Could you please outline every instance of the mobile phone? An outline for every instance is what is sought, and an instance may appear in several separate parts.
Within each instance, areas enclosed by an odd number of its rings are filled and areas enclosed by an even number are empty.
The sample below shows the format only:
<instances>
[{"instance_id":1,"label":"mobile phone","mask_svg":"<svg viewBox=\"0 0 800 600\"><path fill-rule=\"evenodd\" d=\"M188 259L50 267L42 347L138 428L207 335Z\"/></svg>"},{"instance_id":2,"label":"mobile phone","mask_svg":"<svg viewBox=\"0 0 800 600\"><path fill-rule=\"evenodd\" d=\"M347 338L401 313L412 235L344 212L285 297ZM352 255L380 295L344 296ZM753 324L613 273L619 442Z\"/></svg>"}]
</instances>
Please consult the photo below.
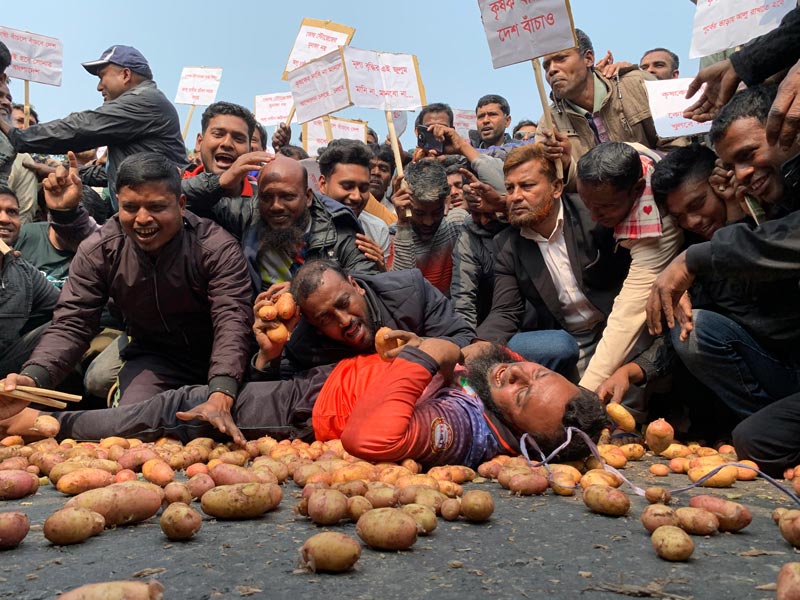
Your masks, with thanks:
<instances>
[{"instance_id":1,"label":"mobile phone","mask_svg":"<svg viewBox=\"0 0 800 600\"><path fill-rule=\"evenodd\" d=\"M428 126L420 125L417 128L417 146L425 150L434 150L441 154L444 152L444 142L436 139L430 131Z\"/></svg>"}]
</instances>

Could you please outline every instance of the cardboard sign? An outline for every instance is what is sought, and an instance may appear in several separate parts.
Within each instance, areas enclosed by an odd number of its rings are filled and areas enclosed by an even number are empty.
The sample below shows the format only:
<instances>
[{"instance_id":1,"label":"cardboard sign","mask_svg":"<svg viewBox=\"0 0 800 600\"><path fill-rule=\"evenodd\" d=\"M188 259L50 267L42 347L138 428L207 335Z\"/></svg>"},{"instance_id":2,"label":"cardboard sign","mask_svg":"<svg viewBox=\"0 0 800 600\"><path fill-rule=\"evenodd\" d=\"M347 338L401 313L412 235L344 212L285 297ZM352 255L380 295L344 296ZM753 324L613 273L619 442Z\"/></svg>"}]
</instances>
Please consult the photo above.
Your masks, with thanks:
<instances>
[{"instance_id":1,"label":"cardboard sign","mask_svg":"<svg viewBox=\"0 0 800 600\"><path fill-rule=\"evenodd\" d=\"M478 0L481 16L495 69L525 61L548 54L577 46L569 0Z\"/></svg>"},{"instance_id":2,"label":"cardboard sign","mask_svg":"<svg viewBox=\"0 0 800 600\"><path fill-rule=\"evenodd\" d=\"M0 26L0 40L8 47L11 54L11 65L7 68L6 73L9 77L56 86L60 86L63 68L63 48L60 40L50 37Z\"/></svg>"},{"instance_id":3,"label":"cardboard sign","mask_svg":"<svg viewBox=\"0 0 800 600\"><path fill-rule=\"evenodd\" d=\"M454 127L459 136L465 139L469 139L469 131L477 129L476 111L467 109L453 109L454 117Z\"/></svg>"},{"instance_id":4,"label":"cardboard sign","mask_svg":"<svg viewBox=\"0 0 800 600\"><path fill-rule=\"evenodd\" d=\"M288 80L296 110L297 120L302 123L347 107L352 104L349 94L342 50L338 49L330 54L313 61L289 73Z\"/></svg>"},{"instance_id":5,"label":"cardboard sign","mask_svg":"<svg viewBox=\"0 0 800 600\"><path fill-rule=\"evenodd\" d=\"M333 139L355 139L366 143L367 129L368 125L366 121L344 119L335 117L329 117ZM319 149L328 145L323 119L319 118L303 124L302 134L303 146L310 156L315 157Z\"/></svg>"},{"instance_id":6,"label":"cardboard sign","mask_svg":"<svg viewBox=\"0 0 800 600\"><path fill-rule=\"evenodd\" d=\"M783 17L797 5L793 0L702 0L697 2L689 57L694 58L702 57L737 46L766 33L777 27Z\"/></svg>"},{"instance_id":7,"label":"cardboard sign","mask_svg":"<svg viewBox=\"0 0 800 600\"><path fill-rule=\"evenodd\" d=\"M407 128L408 120L408 115L406 111L394 110L392 112L392 117L394 124L397 137L401 137Z\"/></svg>"},{"instance_id":8,"label":"cardboard sign","mask_svg":"<svg viewBox=\"0 0 800 600\"><path fill-rule=\"evenodd\" d=\"M255 96L255 109L254 114L257 121L266 126L278 125L286 122L293 105L292 93L274 93ZM296 114L291 122L297 122Z\"/></svg>"},{"instance_id":9,"label":"cardboard sign","mask_svg":"<svg viewBox=\"0 0 800 600\"><path fill-rule=\"evenodd\" d=\"M421 80L416 55L386 53L346 47L343 50L350 94L353 104L360 107L384 110L414 110L426 104L424 87Z\"/></svg>"},{"instance_id":10,"label":"cardboard sign","mask_svg":"<svg viewBox=\"0 0 800 600\"><path fill-rule=\"evenodd\" d=\"M283 81L287 79L290 72L343 46L348 46L355 32L354 28L328 21L304 18L301 23L299 32L289 56L282 77Z\"/></svg>"},{"instance_id":11,"label":"cardboard sign","mask_svg":"<svg viewBox=\"0 0 800 600\"><path fill-rule=\"evenodd\" d=\"M177 94L174 103L179 104L187 104L201 106L207 106L214 103L221 80L222 68L192 67L184 67L179 81Z\"/></svg>"},{"instance_id":12,"label":"cardboard sign","mask_svg":"<svg viewBox=\"0 0 800 600\"><path fill-rule=\"evenodd\" d=\"M693 78L644 81L648 93L650 109L654 121L657 134L663 138L669 138L706 133L710 130L711 122L699 123L690 119L683 118L682 114L684 110L694 103L695 99L686 99L687 89Z\"/></svg>"}]
</instances>

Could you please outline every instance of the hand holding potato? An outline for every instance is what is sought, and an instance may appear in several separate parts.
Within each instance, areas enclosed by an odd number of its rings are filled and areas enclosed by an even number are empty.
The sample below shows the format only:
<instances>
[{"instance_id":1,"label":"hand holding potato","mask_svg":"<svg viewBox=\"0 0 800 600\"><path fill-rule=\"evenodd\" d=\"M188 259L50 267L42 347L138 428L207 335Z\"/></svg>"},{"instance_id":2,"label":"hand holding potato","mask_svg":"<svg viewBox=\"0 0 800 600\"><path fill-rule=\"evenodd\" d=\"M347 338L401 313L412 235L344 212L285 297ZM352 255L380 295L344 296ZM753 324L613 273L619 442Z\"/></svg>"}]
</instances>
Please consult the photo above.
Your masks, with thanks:
<instances>
[{"instance_id":1,"label":"hand holding potato","mask_svg":"<svg viewBox=\"0 0 800 600\"><path fill-rule=\"evenodd\" d=\"M382 327L375 333L375 344L376 350L383 360L390 361L394 359L400 352L403 346L409 344L414 347L419 347L422 342L422 338L411 332L399 330L392 330L387 327Z\"/></svg>"},{"instance_id":2,"label":"hand holding potato","mask_svg":"<svg viewBox=\"0 0 800 600\"><path fill-rule=\"evenodd\" d=\"M263 369L273 360L279 357L290 334L299 321L300 316L298 308L291 294L285 291L289 284L277 284L258 295L254 308L254 321L253 330L259 350L256 360L256 368Z\"/></svg>"},{"instance_id":3,"label":"hand holding potato","mask_svg":"<svg viewBox=\"0 0 800 600\"><path fill-rule=\"evenodd\" d=\"M234 401L233 398L221 392L214 392L208 397L207 401L199 405L188 411L175 413L177 418L184 421L189 421L195 419L199 419L209 423L221 432L230 435L234 442L242 447L246 441L241 432L234 422L230 411Z\"/></svg>"}]
</instances>

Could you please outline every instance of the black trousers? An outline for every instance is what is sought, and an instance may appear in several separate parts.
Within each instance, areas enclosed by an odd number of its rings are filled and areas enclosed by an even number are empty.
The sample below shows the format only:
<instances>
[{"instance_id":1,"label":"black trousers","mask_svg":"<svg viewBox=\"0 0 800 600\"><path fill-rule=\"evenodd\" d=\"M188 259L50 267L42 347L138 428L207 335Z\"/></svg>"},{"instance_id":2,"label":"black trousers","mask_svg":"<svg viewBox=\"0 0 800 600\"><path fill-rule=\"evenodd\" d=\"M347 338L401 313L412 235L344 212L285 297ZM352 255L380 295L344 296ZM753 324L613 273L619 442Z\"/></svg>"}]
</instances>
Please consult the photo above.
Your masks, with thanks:
<instances>
[{"instance_id":1,"label":"black trousers","mask_svg":"<svg viewBox=\"0 0 800 600\"><path fill-rule=\"evenodd\" d=\"M749 459L755 461L764 472L774 476L781 476L785 469L800 464L800 392L772 403L753 414L740 423L733 431L733 442L740 459Z\"/></svg>"}]
</instances>

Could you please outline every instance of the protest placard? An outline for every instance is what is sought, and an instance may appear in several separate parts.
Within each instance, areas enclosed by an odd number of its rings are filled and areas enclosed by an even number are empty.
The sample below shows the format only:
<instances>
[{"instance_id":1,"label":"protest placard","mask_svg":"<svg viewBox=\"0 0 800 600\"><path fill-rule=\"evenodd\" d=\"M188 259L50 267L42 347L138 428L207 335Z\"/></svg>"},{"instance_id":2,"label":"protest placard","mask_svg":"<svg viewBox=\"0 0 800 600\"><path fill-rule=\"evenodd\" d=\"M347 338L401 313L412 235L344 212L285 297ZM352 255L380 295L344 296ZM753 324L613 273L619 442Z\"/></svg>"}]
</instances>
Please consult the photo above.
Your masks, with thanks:
<instances>
[{"instance_id":1,"label":"protest placard","mask_svg":"<svg viewBox=\"0 0 800 600\"><path fill-rule=\"evenodd\" d=\"M289 73L313 60L349 44L355 32L354 28L332 22L308 18L304 18L301 23L300 29L288 58L286 66L282 76L283 81L287 79Z\"/></svg>"},{"instance_id":2,"label":"protest placard","mask_svg":"<svg viewBox=\"0 0 800 600\"><path fill-rule=\"evenodd\" d=\"M221 79L222 68L194 67L183 67L174 103L183 104L206 106L214 103Z\"/></svg>"},{"instance_id":3,"label":"protest placard","mask_svg":"<svg viewBox=\"0 0 800 600\"><path fill-rule=\"evenodd\" d=\"M396 135L400 138L407 129L408 119L408 114L406 111L394 110L391 112L393 120L395 125L396 131Z\"/></svg>"},{"instance_id":4,"label":"protest placard","mask_svg":"<svg viewBox=\"0 0 800 600\"><path fill-rule=\"evenodd\" d=\"M6 73L9 77L34 82L57 86L61 85L63 66L63 47L59 39L0 26L0 40L8 47L11 54L11 65L7 68Z\"/></svg>"},{"instance_id":5,"label":"protest placard","mask_svg":"<svg viewBox=\"0 0 800 600\"><path fill-rule=\"evenodd\" d=\"M266 126L278 125L287 121L293 106L292 93L275 93L255 96L255 117L257 121ZM293 122L297 120L295 115Z\"/></svg>"},{"instance_id":6,"label":"protest placard","mask_svg":"<svg viewBox=\"0 0 800 600\"><path fill-rule=\"evenodd\" d=\"M347 107L352 104L349 94L342 50L338 49L325 56L314 60L299 68L289 73L288 81L296 110L297 120L302 123Z\"/></svg>"},{"instance_id":7,"label":"protest placard","mask_svg":"<svg viewBox=\"0 0 800 600\"><path fill-rule=\"evenodd\" d=\"M645 81L647 91L649 99L650 111L654 121L657 134L663 138L670 138L700 134L708 132L711 126L711 122L699 123L690 119L683 118L682 112L695 101L686 98L687 89L693 78L676 79Z\"/></svg>"},{"instance_id":8,"label":"protest placard","mask_svg":"<svg viewBox=\"0 0 800 600\"><path fill-rule=\"evenodd\" d=\"M483 24L495 69L517 63L576 46L572 16L568 0L478 0Z\"/></svg>"},{"instance_id":9,"label":"protest placard","mask_svg":"<svg viewBox=\"0 0 800 600\"><path fill-rule=\"evenodd\" d=\"M425 92L419 72L418 62L415 55L378 52L347 47L343 51L350 97L355 106L384 110L414 110L426 104Z\"/></svg>"},{"instance_id":10,"label":"protest placard","mask_svg":"<svg viewBox=\"0 0 800 600\"><path fill-rule=\"evenodd\" d=\"M783 17L797 5L793 0L705 0L697 2L689 57L694 58L702 57L740 45L777 27Z\"/></svg>"},{"instance_id":11,"label":"protest placard","mask_svg":"<svg viewBox=\"0 0 800 600\"><path fill-rule=\"evenodd\" d=\"M367 126L367 122L358 120L353 120L334 117L329 117L332 139L353 139L366 142ZM302 132L303 146L310 156L317 156L317 153L320 148L327 146L328 140L325 126L323 118L318 118L303 124Z\"/></svg>"},{"instance_id":12,"label":"protest placard","mask_svg":"<svg viewBox=\"0 0 800 600\"><path fill-rule=\"evenodd\" d=\"M469 131L477 129L476 115L476 111L467 109L453 109L454 117L454 128L459 135L460 136L465 139L469 139Z\"/></svg>"}]
</instances>

